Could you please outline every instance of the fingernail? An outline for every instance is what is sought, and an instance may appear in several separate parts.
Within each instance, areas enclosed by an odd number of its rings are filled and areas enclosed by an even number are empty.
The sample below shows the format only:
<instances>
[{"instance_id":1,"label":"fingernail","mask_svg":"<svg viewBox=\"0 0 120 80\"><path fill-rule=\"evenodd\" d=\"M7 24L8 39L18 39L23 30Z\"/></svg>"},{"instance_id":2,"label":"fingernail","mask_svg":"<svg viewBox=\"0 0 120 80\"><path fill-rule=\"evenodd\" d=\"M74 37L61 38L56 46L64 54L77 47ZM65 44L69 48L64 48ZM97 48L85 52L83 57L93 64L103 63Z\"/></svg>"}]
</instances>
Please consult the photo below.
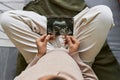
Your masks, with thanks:
<instances>
[{"instance_id":1,"label":"fingernail","mask_svg":"<svg viewBox=\"0 0 120 80\"><path fill-rule=\"evenodd\" d=\"M69 38L69 36L65 36L68 38Z\"/></svg>"}]
</instances>

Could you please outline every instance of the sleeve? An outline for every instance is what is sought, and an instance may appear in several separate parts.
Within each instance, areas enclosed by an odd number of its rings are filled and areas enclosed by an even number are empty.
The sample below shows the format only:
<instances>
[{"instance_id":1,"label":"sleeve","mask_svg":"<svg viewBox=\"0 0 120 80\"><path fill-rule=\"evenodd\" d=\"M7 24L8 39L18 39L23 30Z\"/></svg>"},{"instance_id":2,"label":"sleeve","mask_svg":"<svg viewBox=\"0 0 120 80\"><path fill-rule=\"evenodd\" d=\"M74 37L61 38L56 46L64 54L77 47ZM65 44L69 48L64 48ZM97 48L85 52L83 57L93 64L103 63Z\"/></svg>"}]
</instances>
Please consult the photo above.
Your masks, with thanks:
<instances>
[{"instance_id":1,"label":"sleeve","mask_svg":"<svg viewBox=\"0 0 120 80\"><path fill-rule=\"evenodd\" d=\"M36 64L41 57L39 57L36 55L29 65L28 65L26 69L30 68L31 67Z\"/></svg>"},{"instance_id":2,"label":"sleeve","mask_svg":"<svg viewBox=\"0 0 120 80\"><path fill-rule=\"evenodd\" d=\"M79 66L83 76L84 80L98 80L97 76L96 75L90 66L86 64L80 59L79 54L75 54L71 56L76 62Z\"/></svg>"}]
</instances>

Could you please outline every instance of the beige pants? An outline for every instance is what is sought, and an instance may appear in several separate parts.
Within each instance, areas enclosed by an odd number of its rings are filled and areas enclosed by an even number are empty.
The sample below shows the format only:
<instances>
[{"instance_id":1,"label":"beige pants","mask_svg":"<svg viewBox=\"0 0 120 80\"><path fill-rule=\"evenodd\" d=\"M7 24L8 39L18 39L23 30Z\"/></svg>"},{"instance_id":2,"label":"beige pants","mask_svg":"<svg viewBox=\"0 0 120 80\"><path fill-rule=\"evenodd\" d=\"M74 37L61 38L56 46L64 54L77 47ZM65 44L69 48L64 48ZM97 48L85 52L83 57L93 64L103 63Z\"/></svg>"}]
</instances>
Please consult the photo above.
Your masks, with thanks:
<instances>
[{"instance_id":1,"label":"beige pants","mask_svg":"<svg viewBox=\"0 0 120 80\"><path fill-rule=\"evenodd\" d=\"M108 7L103 5L99 5L89 9L88 7L74 17L74 35L80 42L79 54L82 60L87 63L90 64L92 64L97 54L98 54L102 47L106 39L108 33L110 29L113 25L113 16L111 11ZM29 11L24 11L16 10L14 11L9 11L2 14L0 19L1 23L0 23L2 26L5 32L8 36L10 39L22 54L27 62L28 63L34 58L35 54L36 52L37 54L36 40L40 35L46 33L46 24L47 22L46 17L40 15L36 13ZM48 43L47 49L53 49L57 47L58 45L60 48L60 45L58 41L57 40L50 43Z\"/></svg>"}]
</instances>

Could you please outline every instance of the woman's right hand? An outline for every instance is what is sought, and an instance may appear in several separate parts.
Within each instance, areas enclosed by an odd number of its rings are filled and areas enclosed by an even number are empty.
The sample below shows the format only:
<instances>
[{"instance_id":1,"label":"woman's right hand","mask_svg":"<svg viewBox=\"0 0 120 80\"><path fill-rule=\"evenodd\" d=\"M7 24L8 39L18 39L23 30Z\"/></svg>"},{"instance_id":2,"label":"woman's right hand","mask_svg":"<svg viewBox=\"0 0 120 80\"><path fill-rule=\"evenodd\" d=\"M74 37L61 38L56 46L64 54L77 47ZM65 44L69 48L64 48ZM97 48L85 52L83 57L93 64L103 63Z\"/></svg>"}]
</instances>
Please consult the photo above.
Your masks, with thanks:
<instances>
[{"instance_id":1,"label":"woman's right hand","mask_svg":"<svg viewBox=\"0 0 120 80\"><path fill-rule=\"evenodd\" d=\"M50 40L50 35L45 34L41 36L36 40L36 42L38 50L37 56L41 57L42 56L46 53L47 42Z\"/></svg>"}]
</instances>

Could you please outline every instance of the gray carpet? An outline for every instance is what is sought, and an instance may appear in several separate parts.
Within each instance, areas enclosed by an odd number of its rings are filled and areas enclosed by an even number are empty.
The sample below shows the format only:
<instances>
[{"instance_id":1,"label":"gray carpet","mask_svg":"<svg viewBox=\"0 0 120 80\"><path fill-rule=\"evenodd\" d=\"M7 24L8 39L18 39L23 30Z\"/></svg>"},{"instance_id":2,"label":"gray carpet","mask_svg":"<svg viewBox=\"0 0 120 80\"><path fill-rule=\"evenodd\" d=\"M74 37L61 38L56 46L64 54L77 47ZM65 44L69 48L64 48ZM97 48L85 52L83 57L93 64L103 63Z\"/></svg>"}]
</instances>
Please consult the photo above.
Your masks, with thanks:
<instances>
[{"instance_id":1,"label":"gray carpet","mask_svg":"<svg viewBox=\"0 0 120 80\"><path fill-rule=\"evenodd\" d=\"M14 78L16 74L15 75L16 69L16 61L17 63L16 59L17 61L18 50L15 48L4 47L0 47L0 80L13 80L13 78Z\"/></svg>"}]
</instances>

